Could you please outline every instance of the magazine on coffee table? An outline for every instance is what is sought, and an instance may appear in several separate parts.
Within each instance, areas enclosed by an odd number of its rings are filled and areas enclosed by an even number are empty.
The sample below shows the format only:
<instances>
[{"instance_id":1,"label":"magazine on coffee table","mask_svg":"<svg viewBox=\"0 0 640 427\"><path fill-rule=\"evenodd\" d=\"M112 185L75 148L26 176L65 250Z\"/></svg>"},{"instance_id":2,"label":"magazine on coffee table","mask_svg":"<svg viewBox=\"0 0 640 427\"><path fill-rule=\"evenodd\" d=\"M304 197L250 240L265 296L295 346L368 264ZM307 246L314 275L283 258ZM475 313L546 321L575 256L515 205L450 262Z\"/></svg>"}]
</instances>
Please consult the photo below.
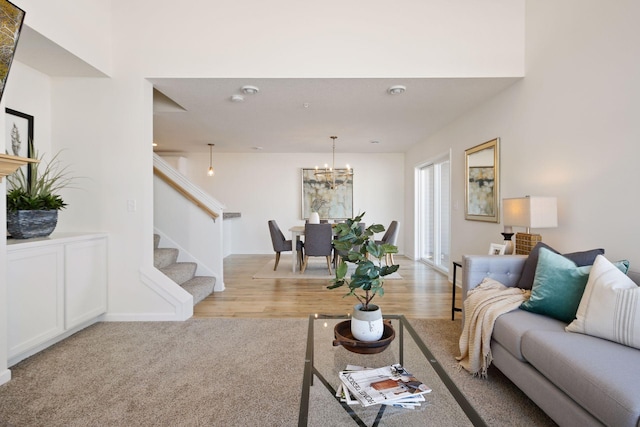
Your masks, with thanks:
<instances>
[{"instance_id":1,"label":"magazine on coffee table","mask_svg":"<svg viewBox=\"0 0 640 427\"><path fill-rule=\"evenodd\" d=\"M346 396L350 392L352 396L356 398L361 405L365 407L380 404L417 403L424 400L424 394L431 392L430 388L416 378L399 364L395 364L390 366L374 369L352 370L340 371L339 376L343 385L343 392Z\"/></svg>"}]
</instances>

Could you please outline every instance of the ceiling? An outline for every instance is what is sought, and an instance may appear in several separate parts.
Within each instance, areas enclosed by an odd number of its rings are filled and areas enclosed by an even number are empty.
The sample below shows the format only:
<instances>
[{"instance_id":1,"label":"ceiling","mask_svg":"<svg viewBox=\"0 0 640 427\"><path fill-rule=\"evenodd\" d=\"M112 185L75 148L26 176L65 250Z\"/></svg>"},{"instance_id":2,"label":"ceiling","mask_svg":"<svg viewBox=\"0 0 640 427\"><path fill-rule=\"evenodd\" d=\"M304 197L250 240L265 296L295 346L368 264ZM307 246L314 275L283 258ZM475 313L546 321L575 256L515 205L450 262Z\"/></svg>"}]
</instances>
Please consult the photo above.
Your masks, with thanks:
<instances>
[{"instance_id":1,"label":"ceiling","mask_svg":"<svg viewBox=\"0 0 640 427\"><path fill-rule=\"evenodd\" d=\"M150 80L154 86L154 151L175 153L208 152L210 143L215 144L215 152L311 153L331 151L331 135L337 136L336 152L363 153L403 152L413 145L422 141L462 114L516 82L518 78L256 78L155 78ZM392 96L387 89L395 85L404 85L406 92ZM256 86L260 91L256 94L242 94L241 88L246 85ZM242 95L245 101L235 102L230 99L234 95Z\"/></svg>"}]
</instances>

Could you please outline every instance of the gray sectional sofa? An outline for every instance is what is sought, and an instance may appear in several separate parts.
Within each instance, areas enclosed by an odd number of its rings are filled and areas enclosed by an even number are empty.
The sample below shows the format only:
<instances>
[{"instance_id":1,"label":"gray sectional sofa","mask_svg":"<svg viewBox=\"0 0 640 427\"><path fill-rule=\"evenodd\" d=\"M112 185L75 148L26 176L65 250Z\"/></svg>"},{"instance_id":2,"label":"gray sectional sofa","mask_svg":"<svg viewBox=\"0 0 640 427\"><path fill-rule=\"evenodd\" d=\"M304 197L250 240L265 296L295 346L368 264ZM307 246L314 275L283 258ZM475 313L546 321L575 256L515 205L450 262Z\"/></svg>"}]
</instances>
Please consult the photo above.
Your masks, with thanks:
<instances>
[{"instance_id":1,"label":"gray sectional sofa","mask_svg":"<svg viewBox=\"0 0 640 427\"><path fill-rule=\"evenodd\" d=\"M565 332L566 323L549 317L520 309L499 316L494 327L491 345L493 360L492 364L503 373L560 426L640 426L640 350L584 334ZM462 288L463 300L468 291L478 285L487 276L509 286L517 286L527 257L519 255L496 256L468 255L463 257L462 269L463 275ZM636 284L640 284L640 274L629 271L628 275Z\"/></svg>"}]
</instances>

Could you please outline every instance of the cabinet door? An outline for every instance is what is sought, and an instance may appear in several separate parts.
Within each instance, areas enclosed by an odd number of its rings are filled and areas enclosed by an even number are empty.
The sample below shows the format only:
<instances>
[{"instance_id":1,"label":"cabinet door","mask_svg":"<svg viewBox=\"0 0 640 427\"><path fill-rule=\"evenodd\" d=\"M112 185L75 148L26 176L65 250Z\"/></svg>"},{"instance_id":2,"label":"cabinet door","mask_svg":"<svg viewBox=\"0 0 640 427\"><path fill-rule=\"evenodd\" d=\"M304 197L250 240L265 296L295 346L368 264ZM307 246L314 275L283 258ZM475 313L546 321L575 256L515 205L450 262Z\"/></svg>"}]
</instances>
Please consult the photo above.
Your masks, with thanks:
<instances>
[{"instance_id":1,"label":"cabinet door","mask_svg":"<svg viewBox=\"0 0 640 427\"><path fill-rule=\"evenodd\" d=\"M12 251L7 254L8 312L8 347L9 358L35 347L58 335L64 331L64 312L63 307L64 285L64 252L61 245Z\"/></svg>"},{"instance_id":2,"label":"cabinet door","mask_svg":"<svg viewBox=\"0 0 640 427\"><path fill-rule=\"evenodd\" d=\"M94 318L106 312L107 308L107 238L98 238L91 240L67 244L65 248L65 269L66 273L65 288L65 325L67 329L72 328L86 321Z\"/></svg>"}]
</instances>

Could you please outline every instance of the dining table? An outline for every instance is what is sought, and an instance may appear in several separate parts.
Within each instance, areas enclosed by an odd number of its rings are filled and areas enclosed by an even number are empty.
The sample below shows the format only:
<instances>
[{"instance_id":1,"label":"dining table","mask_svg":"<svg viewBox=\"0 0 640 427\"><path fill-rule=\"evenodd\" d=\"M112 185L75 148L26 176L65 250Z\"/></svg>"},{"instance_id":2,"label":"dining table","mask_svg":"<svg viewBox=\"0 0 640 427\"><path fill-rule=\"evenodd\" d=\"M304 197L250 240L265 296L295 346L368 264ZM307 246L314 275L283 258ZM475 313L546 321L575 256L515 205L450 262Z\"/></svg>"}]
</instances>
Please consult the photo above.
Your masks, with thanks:
<instances>
[{"instance_id":1,"label":"dining table","mask_svg":"<svg viewBox=\"0 0 640 427\"><path fill-rule=\"evenodd\" d=\"M289 229L291 233L292 248L294 248L292 251L292 272L296 272L297 266L298 253L296 248L299 246L297 244L301 236L304 236L305 230L305 225L297 225L299 226L294 226Z\"/></svg>"}]
</instances>

